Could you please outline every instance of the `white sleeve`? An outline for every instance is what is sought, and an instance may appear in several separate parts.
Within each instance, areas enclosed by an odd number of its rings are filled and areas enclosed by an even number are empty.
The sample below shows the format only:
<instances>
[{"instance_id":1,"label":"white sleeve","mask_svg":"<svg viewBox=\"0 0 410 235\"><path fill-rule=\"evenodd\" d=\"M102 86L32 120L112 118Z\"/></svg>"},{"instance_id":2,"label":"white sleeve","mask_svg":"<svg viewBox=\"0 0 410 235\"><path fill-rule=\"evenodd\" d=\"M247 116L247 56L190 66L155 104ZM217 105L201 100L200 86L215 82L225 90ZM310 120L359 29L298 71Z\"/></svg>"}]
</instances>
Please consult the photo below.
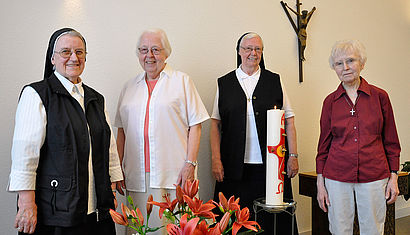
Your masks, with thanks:
<instances>
[{"instance_id":1,"label":"white sleeve","mask_svg":"<svg viewBox=\"0 0 410 235\"><path fill-rule=\"evenodd\" d=\"M219 106L218 100L219 102L219 88L217 84L217 88L214 101L213 110L211 118L214 119L221 120L220 114L219 112L219 108L218 104Z\"/></svg>"},{"instance_id":2,"label":"white sleeve","mask_svg":"<svg viewBox=\"0 0 410 235\"><path fill-rule=\"evenodd\" d=\"M11 152L12 162L7 191L36 190L36 172L40 156L40 150L45 140L47 119L45 108L38 93L31 87L27 86L22 93L17 108L15 120L15 126Z\"/></svg>"},{"instance_id":3,"label":"white sleeve","mask_svg":"<svg viewBox=\"0 0 410 235\"><path fill-rule=\"evenodd\" d=\"M187 114L188 125L193 126L197 124L199 124L209 119L209 116L207 111L192 80L186 75L186 94Z\"/></svg>"},{"instance_id":4,"label":"white sleeve","mask_svg":"<svg viewBox=\"0 0 410 235\"><path fill-rule=\"evenodd\" d=\"M111 133L110 143L109 154L109 173L111 182L115 182L118 181L123 180L123 176L122 172L119 158L117 150L116 142L110 123L110 121L108 113L105 108L105 112L106 120L109 126Z\"/></svg>"},{"instance_id":5,"label":"white sleeve","mask_svg":"<svg viewBox=\"0 0 410 235\"><path fill-rule=\"evenodd\" d=\"M288 98L286 90L282 82L281 83L282 90L283 96L283 105L282 109L285 111L285 118L287 118L294 117L295 115L291 106L291 104L289 98Z\"/></svg>"},{"instance_id":6,"label":"white sleeve","mask_svg":"<svg viewBox=\"0 0 410 235\"><path fill-rule=\"evenodd\" d=\"M118 100L116 113L113 125L118 128L122 128L123 126L123 122L122 124L120 109L122 102L124 94L126 89L126 84L121 91L120 95Z\"/></svg>"}]
</instances>

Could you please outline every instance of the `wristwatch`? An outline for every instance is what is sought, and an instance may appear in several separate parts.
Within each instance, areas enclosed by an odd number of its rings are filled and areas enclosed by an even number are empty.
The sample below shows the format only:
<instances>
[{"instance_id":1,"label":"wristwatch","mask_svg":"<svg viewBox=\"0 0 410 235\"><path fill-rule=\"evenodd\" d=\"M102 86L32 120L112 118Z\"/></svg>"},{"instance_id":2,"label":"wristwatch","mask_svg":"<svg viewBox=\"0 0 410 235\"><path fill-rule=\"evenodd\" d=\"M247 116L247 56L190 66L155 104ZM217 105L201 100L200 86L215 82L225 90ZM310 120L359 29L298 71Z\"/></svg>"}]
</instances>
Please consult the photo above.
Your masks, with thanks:
<instances>
[{"instance_id":1,"label":"wristwatch","mask_svg":"<svg viewBox=\"0 0 410 235\"><path fill-rule=\"evenodd\" d=\"M397 176L398 172L397 170L396 170L392 170L391 173L395 173Z\"/></svg>"},{"instance_id":2,"label":"wristwatch","mask_svg":"<svg viewBox=\"0 0 410 235\"><path fill-rule=\"evenodd\" d=\"M190 164L194 166L195 168L198 164L198 162L196 161L185 160L185 162Z\"/></svg>"},{"instance_id":3,"label":"wristwatch","mask_svg":"<svg viewBox=\"0 0 410 235\"><path fill-rule=\"evenodd\" d=\"M298 158L298 154L292 153L290 153L289 156L292 157Z\"/></svg>"}]
</instances>

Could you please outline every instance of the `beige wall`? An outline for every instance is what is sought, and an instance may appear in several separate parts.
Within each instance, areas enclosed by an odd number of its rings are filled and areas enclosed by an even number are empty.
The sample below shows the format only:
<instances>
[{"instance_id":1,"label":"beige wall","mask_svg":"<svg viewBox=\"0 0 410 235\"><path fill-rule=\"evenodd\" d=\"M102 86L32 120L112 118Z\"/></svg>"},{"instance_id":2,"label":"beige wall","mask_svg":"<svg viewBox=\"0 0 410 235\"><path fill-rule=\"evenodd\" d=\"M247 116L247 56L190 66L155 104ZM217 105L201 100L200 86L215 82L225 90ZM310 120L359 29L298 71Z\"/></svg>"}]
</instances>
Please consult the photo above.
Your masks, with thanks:
<instances>
[{"instance_id":1,"label":"beige wall","mask_svg":"<svg viewBox=\"0 0 410 235\"><path fill-rule=\"evenodd\" d=\"M168 34L173 50L169 62L174 68L186 72L192 77L207 108L211 113L216 78L235 68L236 58L234 49L237 38L244 32L253 31L260 33L265 43L265 61L268 69L280 73L296 113L296 119L301 171L311 171L315 169L315 156L319 130L318 124L322 101L326 95L335 89L339 82L334 72L329 69L327 61L330 49L337 39L356 38L364 43L368 52L368 62L362 74L368 81L387 90L393 105L402 148L402 163L410 158L410 136L409 132L410 100L408 79L410 72L409 54L410 48L410 2L406 0L340 0L303 0L303 9L317 8L308 27L308 43L304 68L305 83L298 83L296 36L280 5L278 0L159 0L153 1L131 0L115 1L101 0L97 1L61 0L24 1L20 0L8 1L2 0L0 10L0 53L0 106L3 110L0 120L0 152L2 159L0 166L0 183L6 187L10 166L10 153L15 111L19 92L23 85L42 78L45 51L49 36L57 28L68 26L79 30L87 40L89 54L83 80L106 96L108 110L113 121L119 92L125 81L142 71L134 54L137 36L144 28L162 27ZM209 199L212 194L214 182L210 172L209 121L204 126L199 156L200 162L199 172L202 198ZM13 234L12 224L15 212L15 195L2 190L0 204L1 211L0 234ZM310 231L310 199L298 195L298 180L294 179L293 184L295 197L298 203L297 215L300 232ZM399 216L410 215L410 204L400 197L395 207ZM288 0L291 6L295 1Z\"/></svg>"}]
</instances>

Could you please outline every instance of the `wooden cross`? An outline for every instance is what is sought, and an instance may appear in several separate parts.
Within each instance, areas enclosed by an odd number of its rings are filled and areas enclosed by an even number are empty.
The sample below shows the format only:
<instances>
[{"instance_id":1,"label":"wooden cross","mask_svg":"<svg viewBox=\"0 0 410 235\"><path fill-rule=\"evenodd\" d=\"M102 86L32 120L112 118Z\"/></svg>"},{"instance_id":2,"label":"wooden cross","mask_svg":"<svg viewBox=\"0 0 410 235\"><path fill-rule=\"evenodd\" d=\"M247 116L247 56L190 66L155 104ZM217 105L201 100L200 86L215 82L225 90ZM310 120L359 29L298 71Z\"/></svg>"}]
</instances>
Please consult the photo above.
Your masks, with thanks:
<instances>
[{"instance_id":1,"label":"wooden cross","mask_svg":"<svg viewBox=\"0 0 410 235\"><path fill-rule=\"evenodd\" d=\"M305 59L304 55L304 51L306 47L307 31L306 32L307 25L313 13L316 9L314 6L310 12L306 10L300 11L300 4L301 6L300 0L296 0L296 10L294 10L287 5L287 4L282 1L280 2L288 18L298 37L298 43L299 65L299 83L303 82L303 66L302 68L303 63L302 63ZM292 11L296 16L297 22L297 26L289 13L288 9Z\"/></svg>"}]
</instances>

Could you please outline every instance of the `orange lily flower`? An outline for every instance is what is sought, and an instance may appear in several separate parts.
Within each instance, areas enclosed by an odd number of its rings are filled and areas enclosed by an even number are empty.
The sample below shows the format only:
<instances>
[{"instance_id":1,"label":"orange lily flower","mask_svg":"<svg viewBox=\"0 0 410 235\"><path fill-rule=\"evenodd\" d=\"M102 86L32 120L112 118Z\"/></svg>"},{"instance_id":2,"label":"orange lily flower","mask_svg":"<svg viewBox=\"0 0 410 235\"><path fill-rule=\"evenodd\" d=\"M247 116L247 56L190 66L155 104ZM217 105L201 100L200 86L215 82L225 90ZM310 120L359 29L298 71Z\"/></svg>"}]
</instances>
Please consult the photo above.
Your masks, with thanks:
<instances>
[{"instance_id":1,"label":"orange lily flower","mask_svg":"<svg viewBox=\"0 0 410 235\"><path fill-rule=\"evenodd\" d=\"M209 235L220 235L224 232L227 227L229 223L229 221L231 214L228 212L226 212L220 221L212 228L210 228L208 232L204 234Z\"/></svg>"},{"instance_id":2,"label":"orange lily flower","mask_svg":"<svg viewBox=\"0 0 410 235\"><path fill-rule=\"evenodd\" d=\"M228 212L232 213L234 211L240 210L239 202L240 198L237 198L236 201L234 196L231 196L228 201L222 192L220 192L218 196L219 196L219 203L218 205L215 201L214 204L219 207L220 211L223 213Z\"/></svg>"},{"instance_id":3,"label":"orange lily flower","mask_svg":"<svg viewBox=\"0 0 410 235\"><path fill-rule=\"evenodd\" d=\"M259 227L260 230L260 228L259 224L255 221L248 221L250 215L249 213L249 209L246 207L241 210L236 211L236 220L233 225L232 230L232 235L236 235L240 228L243 226L246 228L247 228L256 232L258 231L257 227Z\"/></svg>"},{"instance_id":4,"label":"orange lily flower","mask_svg":"<svg viewBox=\"0 0 410 235\"><path fill-rule=\"evenodd\" d=\"M215 221L215 215L216 214L212 213L212 209L216 206L212 204L212 200L210 200L206 203L203 204L203 201L195 197L192 200L189 196L185 195L184 194L184 199L187 203L194 215L203 217L208 218L213 218L213 221Z\"/></svg>"},{"instance_id":5,"label":"orange lily flower","mask_svg":"<svg viewBox=\"0 0 410 235\"><path fill-rule=\"evenodd\" d=\"M146 209L147 213L147 217L148 216L151 214L153 205L149 202L152 202L153 201L153 197L152 194L150 194L147 200Z\"/></svg>"},{"instance_id":6,"label":"orange lily flower","mask_svg":"<svg viewBox=\"0 0 410 235\"><path fill-rule=\"evenodd\" d=\"M172 212L173 212L178 201L179 200L175 199L171 202L170 198L168 197L170 196L169 193L165 194L164 193L163 197L165 200L165 202L161 202L161 203L154 201L150 202L146 202L160 207L159 212L159 216L161 220L163 213L166 209L167 209Z\"/></svg>"},{"instance_id":7,"label":"orange lily flower","mask_svg":"<svg viewBox=\"0 0 410 235\"><path fill-rule=\"evenodd\" d=\"M188 215L186 214L184 214L181 218L180 223L180 227L179 227L174 224L168 224L167 227L167 231L169 235L193 235L199 219L198 217L192 219L188 221L187 220Z\"/></svg>"},{"instance_id":8,"label":"orange lily flower","mask_svg":"<svg viewBox=\"0 0 410 235\"><path fill-rule=\"evenodd\" d=\"M208 235L208 226L207 224L203 219L196 227L193 233L193 235Z\"/></svg>"},{"instance_id":9,"label":"orange lily flower","mask_svg":"<svg viewBox=\"0 0 410 235\"><path fill-rule=\"evenodd\" d=\"M208 235L220 235L222 234L220 226L220 223L217 223L214 227L210 228L210 230L205 234Z\"/></svg>"},{"instance_id":10,"label":"orange lily flower","mask_svg":"<svg viewBox=\"0 0 410 235\"><path fill-rule=\"evenodd\" d=\"M198 191L199 183L199 181L197 180L187 180L184 185L183 190L184 194L191 198L195 197Z\"/></svg>"},{"instance_id":11,"label":"orange lily flower","mask_svg":"<svg viewBox=\"0 0 410 235\"><path fill-rule=\"evenodd\" d=\"M127 226L128 224L128 219L127 219L121 214L117 212L112 209L111 208L109 212L114 222L121 225Z\"/></svg>"}]
</instances>

